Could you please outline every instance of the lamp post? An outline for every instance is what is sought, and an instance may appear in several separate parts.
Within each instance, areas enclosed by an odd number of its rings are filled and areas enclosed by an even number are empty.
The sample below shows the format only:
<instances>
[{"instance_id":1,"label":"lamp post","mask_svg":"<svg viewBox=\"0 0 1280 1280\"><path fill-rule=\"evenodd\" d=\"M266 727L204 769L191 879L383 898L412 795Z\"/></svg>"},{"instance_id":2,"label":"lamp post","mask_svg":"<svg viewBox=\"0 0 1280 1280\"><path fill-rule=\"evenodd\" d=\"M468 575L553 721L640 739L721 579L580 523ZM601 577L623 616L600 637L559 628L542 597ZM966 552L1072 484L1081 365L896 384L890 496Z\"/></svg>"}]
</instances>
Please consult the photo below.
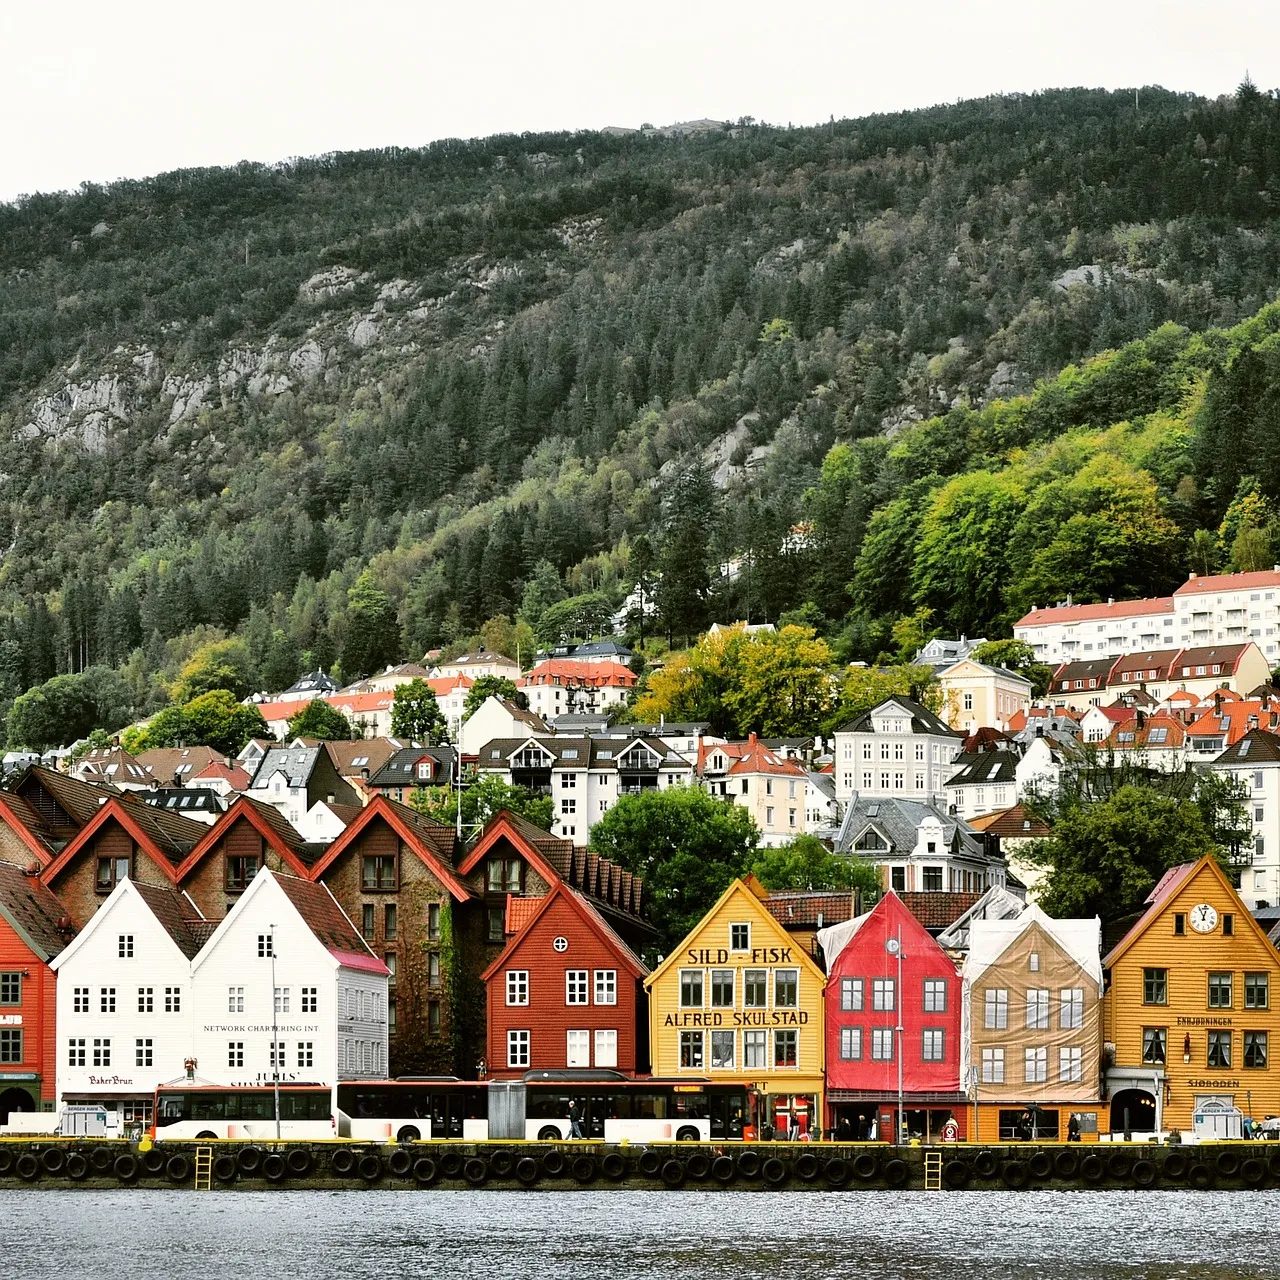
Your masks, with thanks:
<instances>
[{"instance_id":1,"label":"lamp post","mask_svg":"<svg viewBox=\"0 0 1280 1280\"><path fill-rule=\"evenodd\" d=\"M269 945L271 965L272 1005L272 1044L271 1057L273 1069L273 1091L275 1130L277 1143L281 1142L280 1085L280 1043L278 1037L278 989L276 985L276 954L274 942L274 923L269 925Z\"/></svg>"},{"instance_id":2,"label":"lamp post","mask_svg":"<svg viewBox=\"0 0 1280 1280\"><path fill-rule=\"evenodd\" d=\"M896 1047L898 1090L898 1108L895 1129L895 1146L901 1146L905 1122L904 1109L903 1060L902 983L902 963L903 959L901 933L901 926L899 925L897 934L886 940L885 947L886 951L897 959L897 979L895 987L896 1031Z\"/></svg>"}]
</instances>

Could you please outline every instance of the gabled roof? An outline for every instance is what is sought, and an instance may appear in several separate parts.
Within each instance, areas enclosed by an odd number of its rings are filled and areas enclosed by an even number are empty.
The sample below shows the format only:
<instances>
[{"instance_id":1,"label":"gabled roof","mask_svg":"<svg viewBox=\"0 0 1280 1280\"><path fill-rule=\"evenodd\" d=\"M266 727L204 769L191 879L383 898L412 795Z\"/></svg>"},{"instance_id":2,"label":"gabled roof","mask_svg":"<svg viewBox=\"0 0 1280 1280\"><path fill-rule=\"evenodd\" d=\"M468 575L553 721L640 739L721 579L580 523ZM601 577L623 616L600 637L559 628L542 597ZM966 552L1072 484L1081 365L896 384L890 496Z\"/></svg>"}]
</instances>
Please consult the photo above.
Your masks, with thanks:
<instances>
[{"instance_id":1,"label":"gabled roof","mask_svg":"<svg viewBox=\"0 0 1280 1280\"><path fill-rule=\"evenodd\" d=\"M410 744L394 738L381 737L370 739L343 741L325 741L324 747L338 773L343 777L361 776L361 771L367 768L371 776L385 765L397 751Z\"/></svg>"},{"instance_id":2,"label":"gabled roof","mask_svg":"<svg viewBox=\"0 0 1280 1280\"><path fill-rule=\"evenodd\" d=\"M88 782L104 782L119 785L129 784L144 785L153 778L151 770L122 748L114 747L92 749L74 766L75 774L80 780Z\"/></svg>"},{"instance_id":3,"label":"gabled roof","mask_svg":"<svg viewBox=\"0 0 1280 1280\"><path fill-rule=\"evenodd\" d=\"M1109 618L1127 618L1151 615L1173 614L1174 602L1172 596L1125 601L1113 601L1105 603L1074 605L1059 605L1030 611L1012 625L1016 627L1024 627L1093 621Z\"/></svg>"},{"instance_id":4,"label":"gabled roof","mask_svg":"<svg viewBox=\"0 0 1280 1280\"><path fill-rule=\"evenodd\" d=\"M726 772L730 775L754 775L761 774L802 778L806 775L803 769L798 763L784 758L752 735L746 745L747 749L739 755Z\"/></svg>"},{"instance_id":5,"label":"gabled roof","mask_svg":"<svg viewBox=\"0 0 1280 1280\"><path fill-rule=\"evenodd\" d=\"M1211 678L1214 674L1223 675L1234 672L1249 649L1257 647L1251 641L1239 644L1219 645L1184 649L1179 653L1172 674L1176 678L1195 679ZM1196 669L1199 665L1207 668L1204 675L1196 676ZM1221 667L1219 672L1213 673L1213 666Z\"/></svg>"},{"instance_id":6,"label":"gabled roof","mask_svg":"<svg viewBox=\"0 0 1280 1280\"><path fill-rule=\"evenodd\" d=\"M541 918L556 901L565 901L600 942L617 955L623 966L637 978L643 978L650 972L639 958L608 924L585 897L561 881L553 887L550 893L536 901L537 905L519 933L514 936L501 953L481 975L481 981L488 982L493 974L504 968L519 951Z\"/></svg>"},{"instance_id":7,"label":"gabled roof","mask_svg":"<svg viewBox=\"0 0 1280 1280\"><path fill-rule=\"evenodd\" d=\"M1218 706L1211 706L1192 722L1187 731L1191 739L1223 737L1227 746L1233 745L1246 735L1254 726L1270 731L1280 730L1280 706L1273 702L1254 701L1221 698L1216 700Z\"/></svg>"},{"instance_id":8,"label":"gabled roof","mask_svg":"<svg viewBox=\"0 0 1280 1280\"><path fill-rule=\"evenodd\" d=\"M1226 766L1242 766L1260 763L1280 763L1280 735L1263 729L1252 729L1236 743L1228 747L1217 758L1214 764Z\"/></svg>"},{"instance_id":9,"label":"gabled roof","mask_svg":"<svg viewBox=\"0 0 1280 1280\"><path fill-rule=\"evenodd\" d=\"M1112 666L1109 677L1109 684L1136 684L1143 680L1164 680L1169 678L1172 667L1182 650L1174 648L1126 654L1117 658Z\"/></svg>"},{"instance_id":10,"label":"gabled roof","mask_svg":"<svg viewBox=\"0 0 1280 1280\"><path fill-rule=\"evenodd\" d=\"M41 790L47 793L77 826L82 826L95 816L104 795L117 794L119 789L105 784L90 784L38 764L29 766L11 785L10 790L28 799L34 808L39 809L39 804L29 799L28 793Z\"/></svg>"},{"instance_id":11,"label":"gabled roof","mask_svg":"<svg viewBox=\"0 0 1280 1280\"><path fill-rule=\"evenodd\" d=\"M853 852L856 841L868 829L873 828L889 841L894 849L908 852L916 846L920 825L929 818L941 823L943 839L949 846L957 832L968 856L982 856L984 852L980 839L964 821L952 815L944 813L932 804L896 798L859 797L847 805L835 842L836 852Z\"/></svg>"},{"instance_id":12,"label":"gabled roof","mask_svg":"<svg viewBox=\"0 0 1280 1280\"><path fill-rule=\"evenodd\" d=\"M1186 744L1187 728L1181 721L1169 713L1156 712L1149 715L1135 715L1117 724L1106 740L1106 745L1112 749L1153 750L1169 750L1181 748Z\"/></svg>"},{"instance_id":13,"label":"gabled roof","mask_svg":"<svg viewBox=\"0 0 1280 1280\"><path fill-rule=\"evenodd\" d=\"M137 754L137 763L147 769L161 786L168 786L176 775L181 777L184 783L198 775L210 765L226 762L226 755L208 746L200 745L191 747L154 748Z\"/></svg>"},{"instance_id":14,"label":"gabled roof","mask_svg":"<svg viewBox=\"0 0 1280 1280\"><path fill-rule=\"evenodd\" d=\"M939 944L950 950L964 950L968 948L969 930L973 920L1007 920L1021 915L1026 909L1027 903L1004 886L994 885L981 895L976 902L965 910L949 925L942 930L937 937Z\"/></svg>"},{"instance_id":15,"label":"gabled roof","mask_svg":"<svg viewBox=\"0 0 1280 1280\"><path fill-rule=\"evenodd\" d=\"M202 837L177 869L177 878L182 881L222 839L231 826L240 820L248 821L298 875L308 875L307 864L310 860L310 849L299 832L287 821L276 807L241 794L208 830L202 830Z\"/></svg>"},{"instance_id":16,"label":"gabled roof","mask_svg":"<svg viewBox=\"0 0 1280 1280\"><path fill-rule=\"evenodd\" d=\"M837 732L875 732L873 718L891 705L899 708L910 717L911 732L953 738L963 738L963 734L953 729L922 704L908 697L896 695L885 699L874 707L862 713L838 729Z\"/></svg>"},{"instance_id":17,"label":"gabled roof","mask_svg":"<svg viewBox=\"0 0 1280 1280\"><path fill-rule=\"evenodd\" d=\"M980 892L947 891L943 892L908 891L898 895L909 911L931 935L951 926L984 895Z\"/></svg>"},{"instance_id":18,"label":"gabled roof","mask_svg":"<svg viewBox=\"0 0 1280 1280\"><path fill-rule=\"evenodd\" d=\"M1047 838L1052 830L1040 819L1033 816L1022 803L1018 803L1011 807L969 819L969 824L974 830L1006 838L1034 839Z\"/></svg>"},{"instance_id":19,"label":"gabled roof","mask_svg":"<svg viewBox=\"0 0 1280 1280\"><path fill-rule=\"evenodd\" d=\"M375 787L402 787L413 784L416 778L416 767L422 759L432 759L439 767L438 772L447 780L452 778L456 756L454 748L448 745L438 746L410 746L401 748L388 757L378 769L370 774L369 785Z\"/></svg>"},{"instance_id":20,"label":"gabled roof","mask_svg":"<svg viewBox=\"0 0 1280 1280\"><path fill-rule=\"evenodd\" d=\"M192 960L217 924L204 918L191 899L182 891L154 886L134 881L133 887L186 957Z\"/></svg>"},{"instance_id":21,"label":"gabled roof","mask_svg":"<svg viewBox=\"0 0 1280 1280\"><path fill-rule=\"evenodd\" d=\"M75 934L66 910L53 893L34 876L28 876L20 867L0 861L0 916L28 948L46 962L58 954Z\"/></svg>"},{"instance_id":22,"label":"gabled roof","mask_svg":"<svg viewBox=\"0 0 1280 1280\"><path fill-rule=\"evenodd\" d=\"M1026 686L1028 694L1032 687L1032 682L1022 674L1000 666L982 663L971 657L965 656L953 662L937 672L937 677L940 682L945 681L950 677L955 677L958 683L966 668L1019 683Z\"/></svg>"},{"instance_id":23,"label":"gabled roof","mask_svg":"<svg viewBox=\"0 0 1280 1280\"><path fill-rule=\"evenodd\" d=\"M1018 756L1011 751L982 751L959 755L954 762L957 771L945 782L946 787L1010 783L1015 781Z\"/></svg>"},{"instance_id":24,"label":"gabled roof","mask_svg":"<svg viewBox=\"0 0 1280 1280\"><path fill-rule=\"evenodd\" d=\"M1242 590L1280 586L1280 571L1272 570L1257 571L1218 575L1199 575L1192 573L1187 581L1175 590L1175 596L1184 596L1234 590Z\"/></svg>"},{"instance_id":25,"label":"gabled roof","mask_svg":"<svg viewBox=\"0 0 1280 1280\"><path fill-rule=\"evenodd\" d=\"M262 755L255 772L252 785L256 789L265 788L272 777L278 772L284 774L290 787L302 788L306 786L315 768L317 761L323 750L322 745L306 746L284 746L278 745L270 748Z\"/></svg>"},{"instance_id":26,"label":"gabled roof","mask_svg":"<svg viewBox=\"0 0 1280 1280\"><path fill-rule=\"evenodd\" d=\"M1051 678L1051 690L1055 687L1064 692L1063 681L1069 681L1073 686L1075 681L1082 681L1082 689L1104 686L1116 660L1112 658L1069 661L1060 665ZM1094 682L1091 687L1090 681Z\"/></svg>"},{"instance_id":27,"label":"gabled roof","mask_svg":"<svg viewBox=\"0 0 1280 1280\"><path fill-rule=\"evenodd\" d=\"M369 803L322 855L309 874L318 880L371 823L380 820L387 822L407 846L413 850L456 901L467 901L473 896L451 867L455 835L453 828L432 822L409 807L379 795Z\"/></svg>"},{"instance_id":28,"label":"gabled roof","mask_svg":"<svg viewBox=\"0 0 1280 1280\"><path fill-rule=\"evenodd\" d=\"M622 734L614 732L588 737L529 737L493 739L483 745L476 754L477 768L505 768L512 757L526 748L545 754L552 761L548 767L575 770L588 769L617 769L619 760L633 747L639 744L656 759L657 767L685 769L692 767L690 761L670 747L663 740L636 734Z\"/></svg>"},{"instance_id":29,"label":"gabled roof","mask_svg":"<svg viewBox=\"0 0 1280 1280\"><path fill-rule=\"evenodd\" d=\"M331 955L348 967L357 967L388 973L385 964L377 958L326 885L302 878L270 872L264 868L258 876L271 876L315 936Z\"/></svg>"},{"instance_id":30,"label":"gabled roof","mask_svg":"<svg viewBox=\"0 0 1280 1280\"><path fill-rule=\"evenodd\" d=\"M222 762L212 762L204 767L201 771L193 775L193 781L225 781L233 792L244 792L250 787L252 780L248 772L236 765L232 765Z\"/></svg>"},{"instance_id":31,"label":"gabled roof","mask_svg":"<svg viewBox=\"0 0 1280 1280\"><path fill-rule=\"evenodd\" d=\"M1101 921L1096 917L1088 919L1054 919L1029 902L1019 915L1006 919L971 919L969 929L969 950L964 967L964 979L967 984L975 983L987 969L996 964L1027 929L1036 925L1101 988L1103 981L1100 953L1101 943Z\"/></svg>"},{"instance_id":32,"label":"gabled roof","mask_svg":"<svg viewBox=\"0 0 1280 1280\"><path fill-rule=\"evenodd\" d=\"M562 684L566 687L634 687L638 682L638 676L626 666L618 662L609 660L578 661L569 659L550 659L539 663L516 682L518 686Z\"/></svg>"},{"instance_id":33,"label":"gabled roof","mask_svg":"<svg viewBox=\"0 0 1280 1280\"><path fill-rule=\"evenodd\" d=\"M915 933L916 941L920 942L927 934L927 926L905 902L902 896L890 890L866 913L820 930L817 936L822 947L827 969L830 973L836 961L853 940L869 926L885 922L891 917L898 917L907 923L907 928ZM917 897L950 897L955 895L937 894L922 894ZM904 946L904 954L911 954L910 943ZM930 935L927 942L931 946L937 946ZM958 912L950 914L953 920Z\"/></svg>"}]
</instances>

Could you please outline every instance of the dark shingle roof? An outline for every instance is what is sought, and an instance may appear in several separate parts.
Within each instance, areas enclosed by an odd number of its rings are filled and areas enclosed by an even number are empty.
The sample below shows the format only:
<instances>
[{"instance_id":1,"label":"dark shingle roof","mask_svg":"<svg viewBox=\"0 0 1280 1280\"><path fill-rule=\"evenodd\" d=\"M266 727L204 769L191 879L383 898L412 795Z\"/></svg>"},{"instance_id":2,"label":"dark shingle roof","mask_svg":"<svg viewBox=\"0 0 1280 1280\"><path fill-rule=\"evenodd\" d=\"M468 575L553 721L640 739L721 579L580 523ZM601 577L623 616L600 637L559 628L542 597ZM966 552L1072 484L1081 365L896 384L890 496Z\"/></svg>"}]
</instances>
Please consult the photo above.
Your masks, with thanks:
<instances>
[{"instance_id":1,"label":"dark shingle roof","mask_svg":"<svg viewBox=\"0 0 1280 1280\"><path fill-rule=\"evenodd\" d=\"M1015 773L1018 757L1010 751L985 751L959 755L953 763L957 770L948 780L945 785L949 787L973 784L1007 783L1015 781Z\"/></svg>"},{"instance_id":2,"label":"dark shingle roof","mask_svg":"<svg viewBox=\"0 0 1280 1280\"><path fill-rule=\"evenodd\" d=\"M1217 758L1216 763L1223 765L1280 762L1280 735L1259 728L1255 728L1246 733L1238 742L1229 747Z\"/></svg>"},{"instance_id":3,"label":"dark shingle roof","mask_svg":"<svg viewBox=\"0 0 1280 1280\"><path fill-rule=\"evenodd\" d=\"M765 907L784 927L823 926L842 922L853 918L853 894L849 891L796 891L772 893L762 901Z\"/></svg>"},{"instance_id":4,"label":"dark shingle roof","mask_svg":"<svg viewBox=\"0 0 1280 1280\"><path fill-rule=\"evenodd\" d=\"M328 950L364 955L372 952L325 885L276 872L274 878L313 933Z\"/></svg>"},{"instance_id":5,"label":"dark shingle roof","mask_svg":"<svg viewBox=\"0 0 1280 1280\"><path fill-rule=\"evenodd\" d=\"M926 929L941 930L949 927L981 899L983 892L902 892L897 894L904 904Z\"/></svg>"},{"instance_id":6,"label":"dark shingle roof","mask_svg":"<svg viewBox=\"0 0 1280 1280\"><path fill-rule=\"evenodd\" d=\"M186 957L192 960L216 927L216 922L205 920L185 894L175 889L159 887L133 881L132 885Z\"/></svg>"},{"instance_id":7,"label":"dark shingle roof","mask_svg":"<svg viewBox=\"0 0 1280 1280\"><path fill-rule=\"evenodd\" d=\"M882 708L891 704L897 705L910 715L911 732L962 739L964 735L953 729L926 707L909 697L893 696L862 713L840 728L837 732L874 732L873 716Z\"/></svg>"},{"instance_id":8,"label":"dark shingle roof","mask_svg":"<svg viewBox=\"0 0 1280 1280\"><path fill-rule=\"evenodd\" d=\"M368 785L385 787L410 785L415 781L415 767L420 760L428 757L437 762L445 777L451 778L454 770L455 752L453 746L407 747L394 752L370 777Z\"/></svg>"},{"instance_id":9,"label":"dark shingle roof","mask_svg":"<svg viewBox=\"0 0 1280 1280\"><path fill-rule=\"evenodd\" d=\"M927 818L934 818L941 822L943 838L949 847L957 831L964 851L971 856L983 856L982 841L963 820L941 812L935 805L905 799L862 797L849 803L835 841L836 852L853 852L856 840L869 828L873 827L889 840L894 850L910 852L915 846L920 824Z\"/></svg>"},{"instance_id":10,"label":"dark shingle roof","mask_svg":"<svg viewBox=\"0 0 1280 1280\"><path fill-rule=\"evenodd\" d=\"M0 861L0 914L30 948L47 961L56 956L74 935L74 928L59 926L59 921L69 919L60 901L35 877L27 876L20 867Z\"/></svg>"}]
</instances>

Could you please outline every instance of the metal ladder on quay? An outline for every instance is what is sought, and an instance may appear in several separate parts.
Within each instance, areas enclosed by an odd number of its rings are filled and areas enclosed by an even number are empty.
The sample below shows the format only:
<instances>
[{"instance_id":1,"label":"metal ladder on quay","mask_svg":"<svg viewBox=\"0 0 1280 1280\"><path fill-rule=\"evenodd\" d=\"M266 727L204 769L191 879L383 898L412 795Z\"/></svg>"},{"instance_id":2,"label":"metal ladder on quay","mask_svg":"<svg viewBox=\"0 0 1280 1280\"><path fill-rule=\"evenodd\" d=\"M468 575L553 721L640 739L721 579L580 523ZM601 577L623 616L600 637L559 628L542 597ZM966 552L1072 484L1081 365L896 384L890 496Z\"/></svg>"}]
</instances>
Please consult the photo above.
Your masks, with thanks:
<instances>
[{"instance_id":1,"label":"metal ladder on quay","mask_svg":"<svg viewBox=\"0 0 1280 1280\"><path fill-rule=\"evenodd\" d=\"M924 1190L939 1190L943 1188L942 1177L943 1157L941 1152L931 1151L925 1153L924 1170Z\"/></svg>"},{"instance_id":2,"label":"metal ladder on quay","mask_svg":"<svg viewBox=\"0 0 1280 1280\"><path fill-rule=\"evenodd\" d=\"M211 1190L212 1182L212 1148L205 1146L196 1148L195 1157L195 1187L196 1191L205 1190Z\"/></svg>"}]
</instances>

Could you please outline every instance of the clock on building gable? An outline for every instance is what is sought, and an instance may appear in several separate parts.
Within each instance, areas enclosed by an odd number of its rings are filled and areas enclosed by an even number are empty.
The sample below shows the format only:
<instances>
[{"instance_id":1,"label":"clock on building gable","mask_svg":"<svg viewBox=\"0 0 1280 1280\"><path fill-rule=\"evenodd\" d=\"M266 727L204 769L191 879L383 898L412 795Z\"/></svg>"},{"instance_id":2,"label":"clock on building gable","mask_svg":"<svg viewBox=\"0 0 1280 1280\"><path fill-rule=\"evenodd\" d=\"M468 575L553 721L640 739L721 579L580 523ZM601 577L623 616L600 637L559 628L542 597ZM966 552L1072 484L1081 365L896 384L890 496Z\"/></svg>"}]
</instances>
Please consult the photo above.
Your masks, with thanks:
<instances>
[{"instance_id":1,"label":"clock on building gable","mask_svg":"<svg viewBox=\"0 0 1280 1280\"><path fill-rule=\"evenodd\" d=\"M1218 919L1218 913L1212 905L1205 903L1195 905L1191 910L1190 917L1191 927L1199 933L1210 933L1217 927Z\"/></svg>"}]
</instances>

